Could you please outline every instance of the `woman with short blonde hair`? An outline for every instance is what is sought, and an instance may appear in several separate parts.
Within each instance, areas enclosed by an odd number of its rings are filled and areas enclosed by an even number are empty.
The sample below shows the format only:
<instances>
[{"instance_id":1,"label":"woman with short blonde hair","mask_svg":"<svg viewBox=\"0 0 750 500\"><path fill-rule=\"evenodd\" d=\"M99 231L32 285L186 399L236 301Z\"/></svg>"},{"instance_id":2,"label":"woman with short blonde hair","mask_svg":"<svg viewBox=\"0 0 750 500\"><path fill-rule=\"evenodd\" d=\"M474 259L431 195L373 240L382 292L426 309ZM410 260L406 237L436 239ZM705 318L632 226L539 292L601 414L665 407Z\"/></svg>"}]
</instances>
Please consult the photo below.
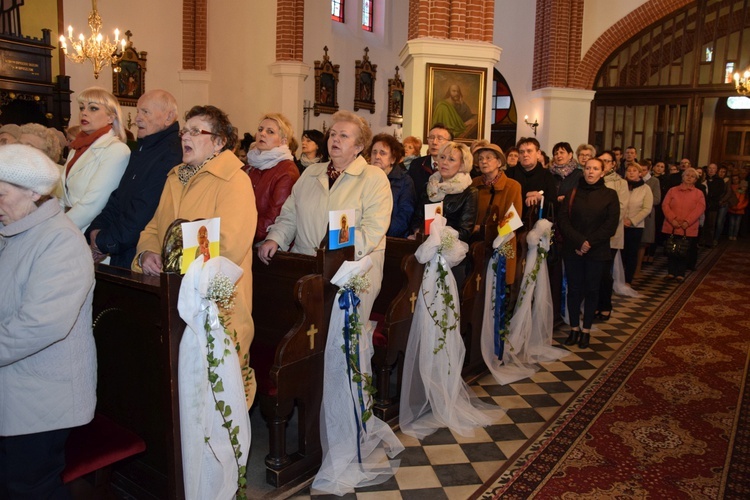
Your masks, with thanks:
<instances>
[{"instance_id":1,"label":"woman with short blonde hair","mask_svg":"<svg viewBox=\"0 0 750 500\"><path fill-rule=\"evenodd\" d=\"M61 183L62 202L68 217L83 231L103 209L111 194L117 187L128 163L131 151L125 143L126 138L120 105L112 94L101 88L92 87L83 91L78 97L80 131L71 143L68 158L62 172Z\"/></svg>"},{"instance_id":2,"label":"woman with short blonde hair","mask_svg":"<svg viewBox=\"0 0 750 500\"><path fill-rule=\"evenodd\" d=\"M256 196L255 200L258 214L258 221L254 238L254 243L262 242L267 236L268 228L272 225L279 214L284 203L291 193L293 187L300 175L294 159L293 153L290 149L290 144L294 139L294 133L290 121L283 115L279 113L266 113L261 119L255 137L254 148L247 153L247 162L249 166L246 170L252 182Z\"/></svg>"}]
</instances>

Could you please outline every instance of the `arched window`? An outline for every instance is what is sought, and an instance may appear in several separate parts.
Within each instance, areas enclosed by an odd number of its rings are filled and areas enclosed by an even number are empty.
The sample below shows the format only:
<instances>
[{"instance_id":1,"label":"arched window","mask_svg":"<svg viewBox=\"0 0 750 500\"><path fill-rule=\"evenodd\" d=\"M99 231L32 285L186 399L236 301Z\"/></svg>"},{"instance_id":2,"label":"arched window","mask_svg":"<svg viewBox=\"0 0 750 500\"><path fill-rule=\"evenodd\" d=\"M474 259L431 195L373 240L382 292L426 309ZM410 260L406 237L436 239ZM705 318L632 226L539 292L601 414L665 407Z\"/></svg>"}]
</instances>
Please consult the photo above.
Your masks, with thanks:
<instances>
[{"instance_id":1,"label":"arched window","mask_svg":"<svg viewBox=\"0 0 750 500\"><path fill-rule=\"evenodd\" d=\"M344 21L344 8L345 0L332 0L331 9L331 16L332 20L343 23Z\"/></svg>"},{"instance_id":2,"label":"arched window","mask_svg":"<svg viewBox=\"0 0 750 500\"><path fill-rule=\"evenodd\" d=\"M363 0L362 7L362 29L366 31L373 32L373 0Z\"/></svg>"},{"instance_id":3,"label":"arched window","mask_svg":"<svg viewBox=\"0 0 750 500\"><path fill-rule=\"evenodd\" d=\"M515 145L517 116L515 104L507 83L505 79L497 69L494 69L493 74L491 112L491 142L498 145L505 151L509 148Z\"/></svg>"}]
</instances>

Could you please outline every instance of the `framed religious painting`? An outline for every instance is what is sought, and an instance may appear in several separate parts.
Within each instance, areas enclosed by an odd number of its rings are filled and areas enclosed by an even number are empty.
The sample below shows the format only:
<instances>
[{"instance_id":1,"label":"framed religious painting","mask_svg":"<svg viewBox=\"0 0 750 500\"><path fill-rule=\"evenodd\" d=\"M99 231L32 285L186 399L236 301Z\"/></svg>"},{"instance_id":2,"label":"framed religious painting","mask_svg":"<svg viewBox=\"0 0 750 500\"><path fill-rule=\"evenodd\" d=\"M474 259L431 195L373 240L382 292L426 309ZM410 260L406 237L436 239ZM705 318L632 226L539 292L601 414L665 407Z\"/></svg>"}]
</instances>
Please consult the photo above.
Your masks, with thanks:
<instances>
[{"instance_id":1,"label":"framed religious painting","mask_svg":"<svg viewBox=\"0 0 750 500\"><path fill-rule=\"evenodd\" d=\"M426 140L429 131L435 123L442 123L451 131L456 141L469 144L473 141L484 137L485 106L488 74L486 68L444 65L438 64L427 64L426 73L427 88L425 106L424 140Z\"/></svg>"},{"instance_id":2,"label":"framed religious painting","mask_svg":"<svg viewBox=\"0 0 750 500\"><path fill-rule=\"evenodd\" d=\"M125 32L126 42L122 55L119 61L113 65L113 94L122 106L136 106L138 100L145 91L145 77L147 57L147 52L137 52L131 40L132 34L129 30Z\"/></svg>"},{"instance_id":3,"label":"framed religious painting","mask_svg":"<svg viewBox=\"0 0 750 500\"><path fill-rule=\"evenodd\" d=\"M337 89L339 74L339 65L332 64L328 55L328 47L325 45L323 61L314 61L315 75L315 101L313 109L315 117L323 113L332 114L339 110Z\"/></svg>"},{"instance_id":4,"label":"framed religious painting","mask_svg":"<svg viewBox=\"0 0 750 500\"><path fill-rule=\"evenodd\" d=\"M398 124L403 124L403 109L404 87L404 83L400 78L398 65L395 67L396 73L394 78L388 80L388 106L387 125Z\"/></svg>"},{"instance_id":5,"label":"framed religious painting","mask_svg":"<svg viewBox=\"0 0 750 500\"><path fill-rule=\"evenodd\" d=\"M365 109L373 113L375 112L375 103L374 94L377 66L372 64L369 59L369 48L365 46L363 60L355 60L355 87L354 110Z\"/></svg>"}]
</instances>

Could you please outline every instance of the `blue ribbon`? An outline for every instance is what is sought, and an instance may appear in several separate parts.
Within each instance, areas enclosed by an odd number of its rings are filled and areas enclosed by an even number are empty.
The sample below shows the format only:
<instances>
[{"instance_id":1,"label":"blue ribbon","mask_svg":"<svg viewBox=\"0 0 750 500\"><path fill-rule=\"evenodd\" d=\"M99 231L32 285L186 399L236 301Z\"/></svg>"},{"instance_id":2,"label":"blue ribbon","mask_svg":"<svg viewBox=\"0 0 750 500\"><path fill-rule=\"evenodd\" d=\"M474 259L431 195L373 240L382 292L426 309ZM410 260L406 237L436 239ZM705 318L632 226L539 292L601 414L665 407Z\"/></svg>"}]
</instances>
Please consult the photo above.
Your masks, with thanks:
<instances>
[{"instance_id":1,"label":"blue ribbon","mask_svg":"<svg viewBox=\"0 0 750 500\"><path fill-rule=\"evenodd\" d=\"M505 305L506 297L506 259L505 255L500 254L496 248L492 257L496 259L495 282L495 296L494 319L494 351L499 360L502 361L504 352L504 340L501 339L501 331L505 329L506 323L506 309Z\"/></svg>"},{"instance_id":2,"label":"blue ribbon","mask_svg":"<svg viewBox=\"0 0 750 500\"><path fill-rule=\"evenodd\" d=\"M350 384L350 394L351 392L351 386L352 376L350 360L352 356L351 350L350 333L350 307L354 312L361 302L352 289L342 289L338 301L339 306L345 313L344 327L343 331L347 371ZM355 399L355 394L351 394L357 431L357 452L359 463L362 462L360 442L361 430L366 431L366 422L360 423L359 415L357 412L357 403ZM360 415L365 412L362 384L361 381L357 383L358 395L360 403ZM359 365L359 356L357 356L357 368L361 373L361 368Z\"/></svg>"}]
</instances>

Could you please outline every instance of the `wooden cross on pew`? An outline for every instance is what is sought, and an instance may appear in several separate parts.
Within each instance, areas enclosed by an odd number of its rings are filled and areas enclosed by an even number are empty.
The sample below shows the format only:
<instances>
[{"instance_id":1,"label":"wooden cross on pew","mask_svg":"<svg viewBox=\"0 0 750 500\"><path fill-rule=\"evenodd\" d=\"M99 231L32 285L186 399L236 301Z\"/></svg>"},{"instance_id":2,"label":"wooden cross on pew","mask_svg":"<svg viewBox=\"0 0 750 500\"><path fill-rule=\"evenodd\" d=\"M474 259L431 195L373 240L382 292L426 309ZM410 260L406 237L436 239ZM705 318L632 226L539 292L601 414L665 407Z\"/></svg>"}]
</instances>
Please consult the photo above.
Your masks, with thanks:
<instances>
[{"instance_id":1,"label":"wooden cross on pew","mask_svg":"<svg viewBox=\"0 0 750 500\"><path fill-rule=\"evenodd\" d=\"M310 328L309 329L306 333L309 338L310 344L310 350L314 350L314 341L315 335L318 331L318 329L316 329L314 324L311 324Z\"/></svg>"}]
</instances>

